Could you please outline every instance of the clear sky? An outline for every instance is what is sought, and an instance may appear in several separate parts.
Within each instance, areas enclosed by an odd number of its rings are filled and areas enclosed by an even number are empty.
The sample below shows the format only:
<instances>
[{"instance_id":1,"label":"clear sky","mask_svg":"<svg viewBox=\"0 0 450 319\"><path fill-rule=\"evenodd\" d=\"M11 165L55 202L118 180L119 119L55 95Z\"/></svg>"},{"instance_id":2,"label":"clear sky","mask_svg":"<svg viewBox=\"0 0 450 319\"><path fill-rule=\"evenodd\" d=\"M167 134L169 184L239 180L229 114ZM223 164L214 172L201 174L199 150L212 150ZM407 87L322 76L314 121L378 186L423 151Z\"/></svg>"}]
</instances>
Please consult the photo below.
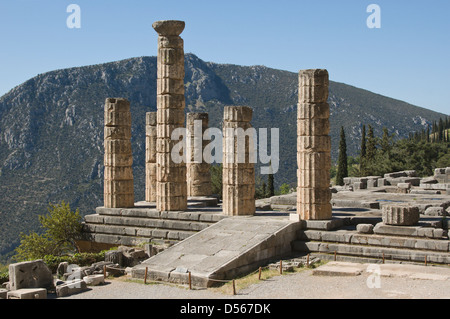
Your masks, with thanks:
<instances>
[{"instance_id":1,"label":"clear sky","mask_svg":"<svg viewBox=\"0 0 450 319\"><path fill-rule=\"evenodd\" d=\"M157 35L151 26L154 21L170 19L184 20L187 26L181 36L185 39L185 52L191 52L206 61L244 65L259 65L296 72L309 68L327 68L331 80L348 84L450 115L450 1L446 0L314 0L162 0L0 0L0 96L33 76L57 69L102 63L140 56L155 56L157 52ZM81 28L68 28L66 21L71 14L65 11L70 4L77 4L80 8ZM368 28L366 19L373 13L365 11L370 4L377 4L380 9L381 28Z\"/></svg>"}]
</instances>

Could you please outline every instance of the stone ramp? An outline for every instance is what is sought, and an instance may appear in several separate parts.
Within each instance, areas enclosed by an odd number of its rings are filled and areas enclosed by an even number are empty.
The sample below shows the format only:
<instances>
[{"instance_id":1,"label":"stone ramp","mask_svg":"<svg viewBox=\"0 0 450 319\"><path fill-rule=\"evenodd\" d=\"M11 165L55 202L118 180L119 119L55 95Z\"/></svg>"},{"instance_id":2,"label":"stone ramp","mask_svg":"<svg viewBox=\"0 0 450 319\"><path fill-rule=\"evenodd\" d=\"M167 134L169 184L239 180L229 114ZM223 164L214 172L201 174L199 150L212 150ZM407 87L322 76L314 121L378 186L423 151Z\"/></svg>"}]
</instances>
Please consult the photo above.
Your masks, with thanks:
<instances>
[{"instance_id":1,"label":"stone ramp","mask_svg":"<svg viewBox=\"0 0 450 319\"><path fill-rule=\"evenodd\" d=\"M254 270L268 262L291 252L291 243L296 237L300 224L290 221L288 216L266 216L239 216L226 218L167 249L155 256L134 267L132 271L132 277L142 279L145 275L145 268L147 268L147 279L152 280L188 284L190 271L192 285L200 287L210 287L219 282L214 280L229 280Z\"/></svg>"}]
</instances>

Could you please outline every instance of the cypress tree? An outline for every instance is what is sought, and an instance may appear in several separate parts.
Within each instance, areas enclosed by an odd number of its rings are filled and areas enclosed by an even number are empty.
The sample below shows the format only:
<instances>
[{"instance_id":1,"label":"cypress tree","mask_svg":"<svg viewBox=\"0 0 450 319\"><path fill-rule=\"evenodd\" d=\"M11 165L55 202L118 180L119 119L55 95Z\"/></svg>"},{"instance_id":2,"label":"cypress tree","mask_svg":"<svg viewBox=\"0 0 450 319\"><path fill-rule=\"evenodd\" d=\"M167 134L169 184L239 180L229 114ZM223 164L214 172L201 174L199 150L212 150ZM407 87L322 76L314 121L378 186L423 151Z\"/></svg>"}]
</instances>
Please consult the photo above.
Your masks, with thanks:
<instances>
[{"instance_id":1,"label":"cypress tree","mask_svg":"<svg viewBox=\"0 0 450 319\"><path fill-rule=\"evenodd\" d=\"M336 184L342 186L344 185L344 177L348 177L347 154L346 139L345 134L344 127L341 127L340 138L339 150L338 165L336 179Z\"/></svg>"},{"instance_id":2,"label":"cypress tree","mask_svg":"<svg viewBox=\"0 0 450 319\"><path fill-rule=\"evenodd\" d=\"M268 175L267 190L267 197L271 197L275 195L274 182L274 174L270 174Z\"/></svg>"},{"instance_id":3,"label":"cypress tree","mask_svg":"<svg viewBox=\"0 0 450 319\"><path fill-rule=\"evenodd\" d=\"M371 125L368 125L367 145L366 149L366 153L365 162L366 160L365 166L365 170L364 175L372 175L372 171L371 167L374 163L375 158L377 149L376 148L376 139L374 135L373 129Z\"/></svg>"},{"instance_id":4,"label":"cypress tree","mask_svg":"<svg viewBox=\"0 0 450 319\"><path fill-rule=\"evenodd\" d=\"M366 169L366 129L364 124L362 127L361 145L360 156L360 175L363 176L365 175Z\"/></svg>"}]
</instances>

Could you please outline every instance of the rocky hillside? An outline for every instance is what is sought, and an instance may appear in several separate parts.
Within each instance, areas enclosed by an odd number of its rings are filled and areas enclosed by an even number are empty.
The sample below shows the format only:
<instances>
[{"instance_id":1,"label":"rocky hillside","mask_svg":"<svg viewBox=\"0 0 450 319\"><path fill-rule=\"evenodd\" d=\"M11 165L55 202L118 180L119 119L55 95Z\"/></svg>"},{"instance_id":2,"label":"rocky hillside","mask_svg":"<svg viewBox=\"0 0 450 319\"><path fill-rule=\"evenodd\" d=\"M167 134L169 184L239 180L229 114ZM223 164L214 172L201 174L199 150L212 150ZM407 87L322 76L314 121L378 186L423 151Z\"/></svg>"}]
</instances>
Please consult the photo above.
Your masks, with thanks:
<instances>
[{"instance_id":1,"label":"rocky hillside","mask_svg":"<svg viewBox=\"0 0 450 319\"><path fill-rule=\"evenodd\" d=\"M103 104L106 97L125 97L131 101L135 188L136 200L144 199L145 112L156 110L156 57L141 57L105 64L53 71L32 78L0 98L0 199L0 254L7 252L18 244L19 233L38 229L37 215L45 213L49 202L55 203L64 200L70 203L72 208L80 208L82 215L92 213L95 207L102 204L103 180ZM220 127L224 105L249 105L255 110L252 124L257 128L280 127L280 169L275 178L276 183L296 183L296 127L297 75L291 72L276 70L260 66L246 67L205 62L190 53L186 57L186 112L203 111L210 112L210 126ZM330 82L330 99L331 113L333 158L337 158L338 134L341 124L346 128L349 154L355 154L359 143L361 124L372 124L378 136L383 126L405 138L409 132L420 129L443 115L340 83Z\"/></svg>"}]
</instances>

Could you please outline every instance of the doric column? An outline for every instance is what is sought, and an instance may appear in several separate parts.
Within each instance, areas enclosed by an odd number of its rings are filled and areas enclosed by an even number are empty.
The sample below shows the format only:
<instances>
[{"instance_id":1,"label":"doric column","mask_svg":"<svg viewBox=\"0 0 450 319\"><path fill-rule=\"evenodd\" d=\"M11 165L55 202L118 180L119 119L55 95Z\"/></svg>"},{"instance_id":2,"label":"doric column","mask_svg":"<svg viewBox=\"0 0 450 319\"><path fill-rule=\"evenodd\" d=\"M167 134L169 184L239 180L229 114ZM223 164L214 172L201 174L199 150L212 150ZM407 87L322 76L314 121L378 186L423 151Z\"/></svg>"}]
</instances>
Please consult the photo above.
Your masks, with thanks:
<instances>
[{"instance_id":1,"label":"doric column","mask_svg":"<svg viewBox=\"0 0 450 319\"><path fill-rule=\"evenodd\" d=\"M157 168L156 159L156 154L157 132L157 112L146 112L146 161L145 168L146 172L145 187L145 200L148 202L156 202L156 166Z\"/></svg>"},{"instance_id":2,"label":"doric column","mask_svg":"<svg viewBox=\"0 0 450 319\"><path fill-rule=\"evenodd\" d=\"M186 118L187 140L187 154L188 158L187 165L187 193L189 197L202 196L209 196L212 192L210 168L211 164L204 161L203 155L203 151L206 145L208 145L209 141L203 139L203 134L208 128L209 117L207 113L188 113Z\"/></svg>"},{"instance_id":3,"label":"doric column","mask_svg":"<svg viewBox=\"0 0 450 319\"><path fill-rule=\"evenodd\" d=\"M186 163L182 161L179 163L174 162L171 156L172 147L180 141L175 141L171 140L172 133L175 129L184 127L185 114L184 79L185 74L184 65L184 45L180 35L186 24L182 21L170 21L158 21L153 24L153 27L158 34L157 85L157 176L156 186L157 188L156 205L157 209L161 211L177 211L187 209Z\"/></svg>"},{"instance_id":4,"label":"doric column","mask_svg":"<svg viewBox=\"0 0 450 319\"><path fill-rule=\"evenodd\" d=\"M332 208L330 203L331 197L330 185L331 149L331 140L329 134L330 129L329 120L329 106L327 102L329 81L327 70L321 69L315 69L311 70L303 70L299 72L299 96L297 124L297 156L298 168L297 175L298 179L297 196L297 212L302 220L323 220L332 218Z\"/></svg>"},{"instance_id":5,"label":"doric column","mask_svg":"<svg viewBox=\"0 0 450 319\"><path fill-rule=\"evenodd\" d=\"M253 215L255 212L255 186L254 151L253 147L254 137L251 133L253 129L250 123L252 116L252 110L250 107L232 106L224 107L223 140L223 208L223 214L228 215Z\"/></svg>"},{"instance_id":6,"label":"doric column","mask_svg":"<svg viewBox=\"0 0 450 319\"><path fill-rule=\"evenodd\" d=\"M130 103L126 99L118 98L107 98L105 104L104 144L105 151L104 158L104 206L108 208L125 208L134 207L134 190L132 164L133 163L131 143L131 122Z\"/></svg>"}]
</instances>

